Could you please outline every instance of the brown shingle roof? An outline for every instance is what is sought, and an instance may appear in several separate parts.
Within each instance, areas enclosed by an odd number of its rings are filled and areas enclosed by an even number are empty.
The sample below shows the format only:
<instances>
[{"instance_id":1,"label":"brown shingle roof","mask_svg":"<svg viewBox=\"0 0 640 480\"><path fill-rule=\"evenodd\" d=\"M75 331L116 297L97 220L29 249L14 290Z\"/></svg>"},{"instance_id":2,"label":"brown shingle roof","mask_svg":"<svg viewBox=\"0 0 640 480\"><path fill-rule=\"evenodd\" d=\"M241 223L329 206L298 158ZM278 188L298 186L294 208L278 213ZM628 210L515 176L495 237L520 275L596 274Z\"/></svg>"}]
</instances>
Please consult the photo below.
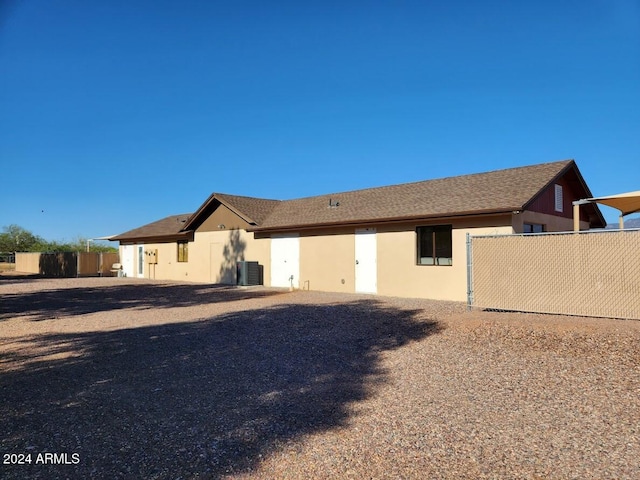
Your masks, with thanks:
<instances>
[{"instance_id":1,"label":"brown shingle roof","mask_svg":"<svg viewBox=\"0 0 640 480\"><path fill-rule=\"evenodd\" d=\"M179 215L173 215L137 228L115 236L109 239L113 241L122 241L138 239L165 237L173 237L177 238L187 236L187 232L181 232L183 227L192 214L183 214Z\"/></svg>"},{"instance_id":2,"label":"brown shingle roof","mask_svg":"<svg viewBox=\"0 0 640 480\"><path fill-rule=\"evenodd\" d=\"M571 166L576 166L572 159L556 162L418 182L310 197L280 202L259 227L252 230L264 230L356 223L402 219L437 217L512 211L521 209L534 199L542 190ZM330 201L334 204L339 203L338 207L330 207Z\"/></svg>"},{"instance_id":3,"label":"brown shingle roof","mask_svg":"<svg viewBox=\"0 0 640 480\"><path fill-rule=\"evenodd\" d=\"M250 197L225 194L215 194L215 196L223 203L239 214L251 223L258 225L262 224L268 216L281 201Z\"/></svg>"},{"instance_id":4,"label":"brown shingle roof","mask_svg":"<svg viewBox=\"0 0 640 480\"><path fill-rule=\"evenodd\" d=\"M223 204L243 219L248 223L254 225L259 226L274 208L281 202L278 200L273 200L251 197L217 193L213 193L209 197L189 219L183 226L183 230L190 230L197 229L219 204Z\"/></svg>"},{"instance_id":5,"label":"brown shingle roof","mask_svg":"<svg viewBox=\"0 0 640 480\"><path fill-rule=\"evenodd\" d=\"M270 231L338 225L371 223L389 221L509 212L524 209L549 185L573 168L587 195L591 196L573 160L560 161L475 174L316 196L284 201L215 193L204 202L194 214L175 215L116 236L112 240L124 240L154 238L162 237L166 240L184 237L191 234L222 203L254 227L250 231ZM600 211L594 209L596 216L601 217Z\"/></svg>"}]
</instances>

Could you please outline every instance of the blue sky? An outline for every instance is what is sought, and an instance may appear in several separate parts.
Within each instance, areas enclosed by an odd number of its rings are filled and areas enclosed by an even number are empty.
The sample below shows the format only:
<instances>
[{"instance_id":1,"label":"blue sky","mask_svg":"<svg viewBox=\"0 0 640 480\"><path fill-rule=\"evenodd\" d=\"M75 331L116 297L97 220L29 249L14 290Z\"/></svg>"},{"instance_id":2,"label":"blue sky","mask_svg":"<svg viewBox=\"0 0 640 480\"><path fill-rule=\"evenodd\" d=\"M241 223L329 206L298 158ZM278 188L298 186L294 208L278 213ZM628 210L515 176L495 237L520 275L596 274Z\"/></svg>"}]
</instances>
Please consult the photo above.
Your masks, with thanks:
<instances>
[{"instance_id":1,"label":"blue sky","mask_svg":"<svg viewBox=\"0 0 640 480\"><path fill-rule=\"evenodd\" d=\"M117 234L169 215L194 211L213 192L285 199L574 158L594 195L606 195L640 189L640 0L534 1L296 2L0 0L0 156L3 178L0 188L0 227L15 223L51 241ZM602 208L608 221L617 221L617 210Z\"/></svg>"}]
</instances>

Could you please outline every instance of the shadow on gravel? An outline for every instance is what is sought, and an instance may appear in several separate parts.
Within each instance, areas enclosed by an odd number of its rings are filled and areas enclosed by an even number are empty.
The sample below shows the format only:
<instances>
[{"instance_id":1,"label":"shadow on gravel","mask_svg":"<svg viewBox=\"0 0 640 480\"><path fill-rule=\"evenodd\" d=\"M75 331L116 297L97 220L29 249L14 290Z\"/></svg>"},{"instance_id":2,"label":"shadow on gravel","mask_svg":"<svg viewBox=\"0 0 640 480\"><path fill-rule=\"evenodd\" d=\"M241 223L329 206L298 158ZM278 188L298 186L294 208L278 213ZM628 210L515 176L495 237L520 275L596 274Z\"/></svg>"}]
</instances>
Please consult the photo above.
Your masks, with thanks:
<instances>
[{"instance_id":1,"label":"shadow on gravel","mask_svg":"<svg viewBox=\"0 0 640 480\"><path fill-rule=\"evenodd\" d=\"M42 278L39 274L23 274L21 273L17 274L11 271L7 272L0 272L0 285L14 284L27 283L35 281Z\"/></svg>"},{"instance_id":2,"label":"shadow on gravel","mask_svg":"<svg viewBox=\"0 0 640 480\"><path fill-rule=\"evenodd\" d=\"M227 314L203 321L88 334L51 335L40 338L42 344L58 343L82 354L78 357L57 360L0 375L0 436L2 453L32 453L32 465L4 467L3 478L218 478L226 474L249 471L282 444L305 435L347 425L350 405L375 394L378 385L385 382L388 374L380 367L380 354L437 332L438 324L415 318L419 311L392 309L373 299L333 305L289 305ZM78 465L35 465L38 452L69 453L81 456Z\"/></svg>"},{"instance_id":3,"label":"shadow on gravel","mask_svg":"<svg viewBox=\"0 0 640 480\"><path fill-rule=\"evenodd\" d=\"M251 288L245 289L232 286L199 284L159 284L139 283L141 284L99 285L94 287L66 288L9 294L3 294L0 304L0 321L13 317L28 315L33 316L35 321L130 308L140 309L182 307L209 303L230 302L282 294L287 292L276 290L269 290L261 288Z\"/></svg>"}]
</instances>

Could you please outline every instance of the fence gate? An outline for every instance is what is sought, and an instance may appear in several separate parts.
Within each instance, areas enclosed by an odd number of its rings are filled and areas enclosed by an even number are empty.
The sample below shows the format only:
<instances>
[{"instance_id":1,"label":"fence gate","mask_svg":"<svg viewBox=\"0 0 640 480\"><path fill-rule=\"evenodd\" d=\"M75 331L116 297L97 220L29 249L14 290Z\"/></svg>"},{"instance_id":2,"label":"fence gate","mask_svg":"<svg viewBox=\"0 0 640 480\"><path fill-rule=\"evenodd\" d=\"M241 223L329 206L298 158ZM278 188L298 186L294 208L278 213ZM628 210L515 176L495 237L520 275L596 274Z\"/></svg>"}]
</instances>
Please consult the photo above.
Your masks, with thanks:
<instances>
[{"instance_id":1,"label":"fence gate","mask_svg":"<svg viewBox=\"0 0 640 480\"><path fill-rule=\"evenodd\" d=\"M493 236L473 236L468 238L468 290L469 304L475 307L531 312L619 318L640 319L640 230L636 229Z\"/></svg>"}]
</instances>

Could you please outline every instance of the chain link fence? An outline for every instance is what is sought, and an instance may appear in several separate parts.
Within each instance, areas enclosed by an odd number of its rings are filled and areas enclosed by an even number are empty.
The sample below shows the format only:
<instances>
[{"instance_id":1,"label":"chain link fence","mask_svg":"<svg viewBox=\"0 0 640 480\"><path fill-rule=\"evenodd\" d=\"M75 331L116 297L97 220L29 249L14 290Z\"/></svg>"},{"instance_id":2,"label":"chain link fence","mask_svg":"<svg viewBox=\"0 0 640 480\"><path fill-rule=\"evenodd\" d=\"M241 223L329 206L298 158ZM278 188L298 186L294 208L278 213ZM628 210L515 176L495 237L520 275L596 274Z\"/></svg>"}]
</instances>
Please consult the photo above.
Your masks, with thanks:
<instances>
[{"instance_id":1,"label":"chain link fence","mask_svg":"<svg viewBox=\"0 0 640 480\"><path fill-rule=\"evenodd\" d=\"M0 273L2 272L11 271L15 270L15 253L9 252L0 252Z\"/></svg>"},{"instance_id":2,"label":"chain link fence","mask_svg":"<svg viewBox=\"0 0 640 480\"><path fill-rule=\"evenodd\" d=\"M8 263L10 264L15 263L15 253L11 252L7 253L4 253L0 252L0 263Z\"/></svg>"},{"instance_id":3,"label":"chain link fence","mask_svg":"<svg viewBox=\"0 0 640 480\"><path fill-rule=\"evenodd\" d=\"M468 238L468 253L469 257L468 288L469 304L474 307L530 312L618 318L640 319L640 229L515 235L489 236L474 236Z\"/></svg>"}]
</instances>

